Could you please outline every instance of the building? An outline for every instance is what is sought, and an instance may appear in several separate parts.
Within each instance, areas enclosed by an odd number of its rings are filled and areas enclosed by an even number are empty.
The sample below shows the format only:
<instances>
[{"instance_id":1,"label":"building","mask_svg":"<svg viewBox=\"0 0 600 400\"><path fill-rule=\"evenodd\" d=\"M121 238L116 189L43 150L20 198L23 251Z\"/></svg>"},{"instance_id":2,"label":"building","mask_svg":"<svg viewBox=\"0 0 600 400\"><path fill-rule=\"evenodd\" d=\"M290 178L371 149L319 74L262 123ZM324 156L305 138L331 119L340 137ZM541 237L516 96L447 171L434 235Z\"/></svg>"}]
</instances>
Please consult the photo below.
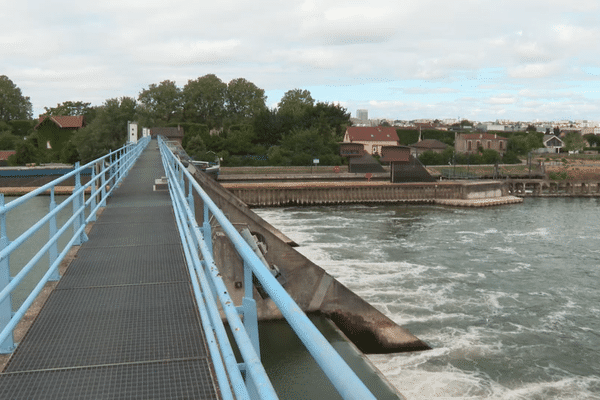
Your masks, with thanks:
<instances>
[{"instance_id":1,"label":"building","mask_svg":"<svg viewBox=\"0 0 600 400\"><path fill-rule=\"evenodd\" d=\"M153 137L162 136L165 140L176 141L181 144L184 136L184 129L180 126L175 127L155 127L150 129L150 135Z\"/></svg>"},{"instance_id":2,"label":"building","mask_svg":"<svg viewBox=\"0 0 600 400\"><path fill-rule=\"evenodd\" d=\"M506 152L508 143L508 139L497 135L498 134L484 133L463 133L455 132L455 149L456 153L462 153L471 154L479 152L481 150L485 150L489 149L494 150L501 154Z\"/></svg>"},{"instance_id":3,"label":"building","mask_svg":"<svg viewBox=\"0 0 600 400\"><path fill-rule=\"evenodd\" d=\"M421 154L427 151L432 151L436 153L441 153L448 148L448 145L438 140L434 139L426 139L410 145L409 146L411 149L411 153L414 157L418 157Z\"/></svg>"},{"instance_id":4,"label":"building","mask_svg":"<svg viewBox=\"0 0 600 400\"><path fill-rule=\"evenodd\" d=\"M411 155L411 149L406 146L384 146L382 149L382 156L380 161L385 162L390 164L391 178L391 183L414 182L433 182L435 180L417 158Z\"/></svg>"},{"instance_id":5,"label":"building","mask_svg":"<svg viewBox=\"0 0 600 400\"><path fill-rule=\"evenodd\" d=\"M39 140L38 144L39 148L43 146L47 149L53 149L57 151L62 150L63 145L67 143L75 131L84 127L85 125L85 121L83 116L56 116L40 115L38 124L33 128L38 131Z\"/></svg>"},{"instance_id":6,"label":"building","mask_svg":"<svg viewBox=\"0 0 600 400\"><path fill-rule=\"evenodd\" d=\"M562 140L558 137L554 135L544 135L543 142L545 150L546 149L548 149L547 152L556 153L560 153L560 148L561 150L564 146L564 141Z\"/></svg>"},{"instance_id":7,"label":"building","mask_svg":"<svg viewBox=\"0 0 600 400\"><path fill-rule=\"evenodd\" d=\"M368 121L368 110L364 109L358 109L356 114L358 119L362 121Z\"/></svg>"},{"instance_id":8,"label":"building","mask_svg":"<svg viewBox=\"0 0 600 400\"><path fill-rule=\"evenodd\" d=\"M16 152L15 150L0 150L0 166L7 166L8 164L8 158L13 155L17 153Z\"/></svg>"},{"instance_id":9,"label":"building","mask_svg":"<svg viewBox=\"0 0 600 400\"><path fill-rule=\"evenodd\" d=\"M382 146L395 146L399 144L399 139L395 128L391 127L358 127L352 126L347 128L344 136L343 143L358 143L363 145L365 152L371 155L380 155Z\"/></svg>"}]
</instances>

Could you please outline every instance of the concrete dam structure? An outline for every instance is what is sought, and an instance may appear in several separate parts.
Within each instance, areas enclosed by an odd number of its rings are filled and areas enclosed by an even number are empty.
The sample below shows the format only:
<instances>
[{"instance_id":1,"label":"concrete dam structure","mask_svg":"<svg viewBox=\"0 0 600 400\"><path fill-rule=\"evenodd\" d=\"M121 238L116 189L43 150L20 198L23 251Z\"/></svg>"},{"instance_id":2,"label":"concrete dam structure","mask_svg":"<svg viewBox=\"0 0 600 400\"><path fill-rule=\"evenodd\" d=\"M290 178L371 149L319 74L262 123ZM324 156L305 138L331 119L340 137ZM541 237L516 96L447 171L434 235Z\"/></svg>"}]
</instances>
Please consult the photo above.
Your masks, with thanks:
<instances>
[{"instance_id":1,"label":"concrete dam structure","mask_svg":"<svg viewBox=\"0 0 600 400\"><path fill-rule=\"evenodd\" d=\"M189 165L188 169L212 199L240 231L245 231L254 238L266 264L302 310L308 313L319 313L331 319L344 334L364 353L387 353L426 350L431 347L394 322L343 285L321 268L295 250L296 244L249 209L246 204L207 175ZM216 228L212 236L215 260L225 280L227 288L236 304L242 300L244 292L242 278L244 265L231 249L231 245ZM255 292L259 320L273 320L282 317L270 298L262 296L258 287ZM197 220L199 224L203 223L202 206L202 199L195 199Z\"/></svg>"}]
</instances>

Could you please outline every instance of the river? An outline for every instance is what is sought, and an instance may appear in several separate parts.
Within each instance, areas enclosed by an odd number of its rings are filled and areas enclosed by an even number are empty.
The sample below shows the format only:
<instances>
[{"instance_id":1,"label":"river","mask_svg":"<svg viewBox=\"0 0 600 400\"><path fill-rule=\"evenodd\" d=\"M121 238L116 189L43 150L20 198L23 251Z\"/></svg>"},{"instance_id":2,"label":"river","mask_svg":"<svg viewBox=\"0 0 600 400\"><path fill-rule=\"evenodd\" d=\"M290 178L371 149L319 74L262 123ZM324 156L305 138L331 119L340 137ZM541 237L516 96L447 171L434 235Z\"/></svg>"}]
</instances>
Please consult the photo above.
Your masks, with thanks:
<instances>
[{"instance_id":1,"label":"river","mask_svg":"<svg viewBox=\"0 0 600 400\"><path fill-rule=\"evenodd\" d=\"M433 350L423 352L369 356L372 361L408 399L600 399L600 200L572 198L535 199L527 198L523 204L477 209L451 208L427 205L336 206L254 209L258 214L299 244L298 250L398 323L432 346Z\"/></svg>"}]
</instances>

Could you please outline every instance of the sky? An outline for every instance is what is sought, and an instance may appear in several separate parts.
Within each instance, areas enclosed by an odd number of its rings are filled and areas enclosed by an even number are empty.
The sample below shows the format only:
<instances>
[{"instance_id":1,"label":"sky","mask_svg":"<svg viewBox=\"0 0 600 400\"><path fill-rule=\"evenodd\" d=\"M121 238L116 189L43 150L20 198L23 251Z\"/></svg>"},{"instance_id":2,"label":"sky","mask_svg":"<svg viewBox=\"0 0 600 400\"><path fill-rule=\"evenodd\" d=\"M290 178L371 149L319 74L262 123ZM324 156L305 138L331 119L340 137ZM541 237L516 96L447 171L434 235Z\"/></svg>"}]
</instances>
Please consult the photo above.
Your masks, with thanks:
<instances>
[{"instance_id":1,"label":"sky","mask_svg":"<svg viewBox=\"0 0 600 400\"><path fill-rule=\"evenodd\" d=\"M368 109L369 117L406 120L459 118L480 121L539 121L580 120L600 121L600 0L383 0L363 1L311 0L288 2L277 0L220 0L216 1L180 0L130 0L76 1L0 0L0 75L6 75L32 100L34 116L65 101L83 101L99 106L107 99L125 96L136 98L142 90L168 79L182 88L188 81L212 73L225 82L242 77L266 91L268 107L275 107L287 90L307 89L316 101L340 103L355 117L357 109Z\"/></svg>"}]
</instances>

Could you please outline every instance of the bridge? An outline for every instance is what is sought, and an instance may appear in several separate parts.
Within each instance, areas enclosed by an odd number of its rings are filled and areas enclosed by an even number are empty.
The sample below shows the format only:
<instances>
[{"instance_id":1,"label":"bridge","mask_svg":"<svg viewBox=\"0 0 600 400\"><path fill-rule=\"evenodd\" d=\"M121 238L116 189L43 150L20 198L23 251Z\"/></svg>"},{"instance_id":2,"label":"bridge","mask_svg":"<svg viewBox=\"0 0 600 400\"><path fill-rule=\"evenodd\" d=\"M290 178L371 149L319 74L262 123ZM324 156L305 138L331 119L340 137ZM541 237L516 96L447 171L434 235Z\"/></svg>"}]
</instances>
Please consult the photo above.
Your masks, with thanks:
<instances>
[{"instance_id":1,"label":"bridge","mask_svg":"<svg viewBox=\"0 0 600 400\"><path fill-rule=\"evenodd\" d=\"M112 399L116 398L163 399L277 399L278 394L261 361L256 296L257 286L273 302L337 393L325 397L348 399L403 398L381 378L364 382L333 347L281 285L251 238L242 236L160 138L157 142L147 137L83 166L78 166L63 177L8 203L0 196L0 352L8 355L6 364L0 375L0 399ZM212 238L216 222L243 264L242 301L234 302L214 260ZM16 237L10 237L6 216L44 192L50 194L48 214ZM48 229L48 239L25 264L11 270L10 257L44 228ZM15 343L15 333L31 306L49 283L56 282L55 287L19 344ZM63 180L74 178L75 184L72 195L59 202L53 193ZM74 248L79 250L65 273L60 277L59 266ZM12 304L12 296L22 285L29 286L28 292L21 304ZM91 169L92 177L85 185L81 183L80 171ZM196 209L202 210L201 225L196 222ZM61 221L61 213L69 212L66 221ZM28 275L40 276L32 284ZM156 179L166 175L164 182Z\"/></svg>"}]
</instances>

